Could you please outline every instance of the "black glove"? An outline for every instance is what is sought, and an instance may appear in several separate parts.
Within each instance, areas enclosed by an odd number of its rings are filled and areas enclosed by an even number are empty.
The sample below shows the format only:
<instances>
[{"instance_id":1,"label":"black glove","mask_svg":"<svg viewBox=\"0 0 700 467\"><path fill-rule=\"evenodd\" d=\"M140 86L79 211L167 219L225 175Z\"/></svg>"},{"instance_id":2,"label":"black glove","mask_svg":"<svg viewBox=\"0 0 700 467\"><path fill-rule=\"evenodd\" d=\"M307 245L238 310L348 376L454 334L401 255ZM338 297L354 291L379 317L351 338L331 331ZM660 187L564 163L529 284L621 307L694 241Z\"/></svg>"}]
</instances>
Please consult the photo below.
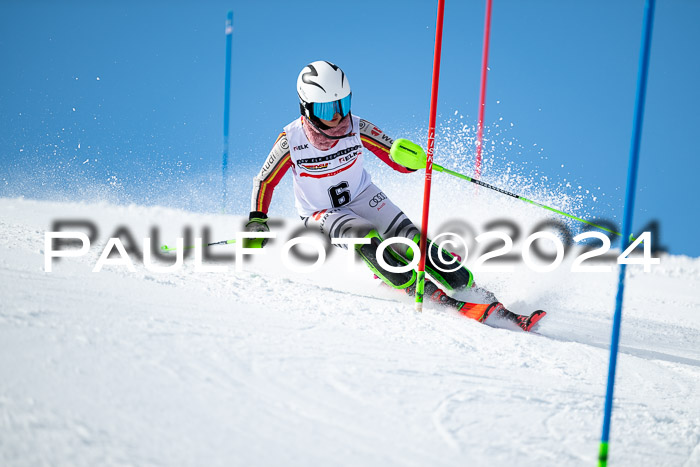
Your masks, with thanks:
<instances>
[{"instance_id":1,"label":"black glove","mask_svg":"<svg viewBox=\"0 0 700 467\"><path fill-rule=\"evenodd\" d=\"M247 232L269 232L270 230L267 224L267 216L265 213L258 211L252 211L249 216L249 220L244 229ZM263 248L269 240L268 238L250 238L248 239L244 239L244 247L249 248Z\"/></svg>"}]
</instances>

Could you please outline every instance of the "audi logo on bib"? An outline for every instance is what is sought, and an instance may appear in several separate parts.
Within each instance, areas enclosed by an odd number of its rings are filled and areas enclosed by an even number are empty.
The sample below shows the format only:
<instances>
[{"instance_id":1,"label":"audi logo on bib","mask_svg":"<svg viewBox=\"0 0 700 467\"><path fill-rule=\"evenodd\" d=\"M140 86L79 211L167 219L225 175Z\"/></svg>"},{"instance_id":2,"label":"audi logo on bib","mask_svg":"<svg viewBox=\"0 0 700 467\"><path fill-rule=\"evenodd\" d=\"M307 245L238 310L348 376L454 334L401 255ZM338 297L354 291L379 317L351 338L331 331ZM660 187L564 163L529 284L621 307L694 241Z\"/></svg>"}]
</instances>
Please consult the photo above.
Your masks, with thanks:
<instances>
[{"instance_id":1,"label":"audi logo on bib","mask_svg":"<svg viewBox=\"0 0 700 467\"><path fill-rule=\"evenodd\" d=\"M373 208L377 206L381 202L387 199L386 195L382 192L380 192L372 198L369 202L369 206Z\"/></svg>"}]
</instances>

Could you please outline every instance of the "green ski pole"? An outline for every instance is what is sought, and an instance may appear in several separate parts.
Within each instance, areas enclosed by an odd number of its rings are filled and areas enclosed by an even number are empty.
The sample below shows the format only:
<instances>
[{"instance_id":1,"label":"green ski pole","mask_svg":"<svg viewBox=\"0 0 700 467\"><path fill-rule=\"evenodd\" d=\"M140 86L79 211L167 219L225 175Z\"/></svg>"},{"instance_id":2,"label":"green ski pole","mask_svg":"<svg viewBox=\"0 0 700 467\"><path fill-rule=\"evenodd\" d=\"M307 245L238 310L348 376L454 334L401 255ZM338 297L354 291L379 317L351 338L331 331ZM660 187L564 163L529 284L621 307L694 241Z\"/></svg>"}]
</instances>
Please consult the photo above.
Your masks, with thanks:
<instances>
[{"instance_id":1,"label":"green ski pole","mask_svg":"<svg viewBox=\"0 0 700 467\"><path fill-rule=\"evenodd\" d=\"M408 168L417 170L426 168L426 155L422 148L417 144L405 139L397 139L393 144L390 152L392 160ZM481 186L524 201L550 211L581 222L611 233L615 235L622 236L620 233L576 216L564 212L555 208L551 207L545 205L478 180L445 168L437 164L433 163L433 169L476 184ZM635 238L631 235L629 240L634 242Z\"/></svg>"},{"instance_id":2,"label":"green ski pole","mask_svg":"<svg viewBox=\"0 0 700 467\"><path fill-rule=\"evenodd\" d=\"M204 244L203 243L202 247L207 247L215 245L232 244L236 242L235 238L230 240L226 240ZM178 249L169 247L167 245L163 245L159 248L165 252L170 252L175 251ZM182 248L184 249L191 249L196 247L193 245L189 245L191 246L186 246Z\"/></svg>"}]
</instances>

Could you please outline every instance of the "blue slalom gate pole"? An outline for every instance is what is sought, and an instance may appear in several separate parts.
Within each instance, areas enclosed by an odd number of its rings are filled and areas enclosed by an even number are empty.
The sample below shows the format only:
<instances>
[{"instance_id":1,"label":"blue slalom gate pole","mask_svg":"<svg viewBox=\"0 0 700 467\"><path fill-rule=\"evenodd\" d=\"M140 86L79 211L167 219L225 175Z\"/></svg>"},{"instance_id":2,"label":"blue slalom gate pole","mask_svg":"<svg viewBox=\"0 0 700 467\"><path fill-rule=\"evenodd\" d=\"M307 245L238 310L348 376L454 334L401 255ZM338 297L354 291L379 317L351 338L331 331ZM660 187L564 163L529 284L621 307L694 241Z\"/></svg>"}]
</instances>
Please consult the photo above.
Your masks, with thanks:
<instances>
[{"instance_id":1,"label":"blue slalom gate pole","mask_svg":"<svg viewBox=\"0 0 700 467\"><path fill-rule=\"evenodd\" d=\"M629 160L621 245L623 252L628 245L631 232L636 189L639 156L647 81L655 0L646 0L643 22L643 32L639 62L633 126ZM599 455L599 467L607 467L609 437L618 349L626 268L626 264L620 264L618 283L612 332L604 417Z\"/></svg>"},{"instance_id":2,"label":"blue slalom gate pole","mask_svg":"<svg viewBox=\"0 0 700 467\"><path fill-rule=\"evenodd\" d=\"M222 212L225 212L227 204L227 176L228 162L229 140L230 91L231 71L232 38L233 26L233 11L228 11L227 16L225 29L226 41L226 57L225 80L224 113L223 149L222 172Z\"/></svg>"}]
</instances>

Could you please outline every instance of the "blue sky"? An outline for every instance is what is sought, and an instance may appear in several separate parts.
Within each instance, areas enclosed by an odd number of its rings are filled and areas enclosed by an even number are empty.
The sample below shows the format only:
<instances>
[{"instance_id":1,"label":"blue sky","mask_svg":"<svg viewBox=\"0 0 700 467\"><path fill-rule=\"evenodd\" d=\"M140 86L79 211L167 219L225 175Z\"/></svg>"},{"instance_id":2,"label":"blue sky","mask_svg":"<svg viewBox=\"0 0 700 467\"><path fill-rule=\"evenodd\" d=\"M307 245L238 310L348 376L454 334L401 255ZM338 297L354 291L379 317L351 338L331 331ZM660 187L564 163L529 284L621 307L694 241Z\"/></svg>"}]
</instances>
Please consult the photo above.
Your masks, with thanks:
<instances>
[{"instance_id":1,"label":"blue sky","mask_svg":"<svg viewBox=\"0 0 700 467\"><path fill-rule=\"evenodd\" d=\"M231 127L231 213L247 214L251 180L281 128L299 114L294 84L299 70L310 61L327 59L343 67L353 87L353 112L370 120L395 137L421 137L427 124L437 1L322 2L318 1L98 2L53 2L4 0L0 12L0 195L59 199L101 199L216 210L220 188L224 65L224 23L227 10L235 11ZM540 184L550 184L584 201L576 214L602 216L619 222L622 214L644 1L540 1L494 0L486 115L488 145L484 181L493 180L507 166ZM700 256L697 182L700 152L695 140L700 104L700 1L670 0L657 3L640 165L635 230L655 219L660 223L660 242L672 252ZM455 164L468 173L474 157L473 127L476 123L485 1L446 1L438 126L448 133L466 124L466 139L452 134L450 150L439 140L435 160Z\"/></svg>"}]
</instances>

